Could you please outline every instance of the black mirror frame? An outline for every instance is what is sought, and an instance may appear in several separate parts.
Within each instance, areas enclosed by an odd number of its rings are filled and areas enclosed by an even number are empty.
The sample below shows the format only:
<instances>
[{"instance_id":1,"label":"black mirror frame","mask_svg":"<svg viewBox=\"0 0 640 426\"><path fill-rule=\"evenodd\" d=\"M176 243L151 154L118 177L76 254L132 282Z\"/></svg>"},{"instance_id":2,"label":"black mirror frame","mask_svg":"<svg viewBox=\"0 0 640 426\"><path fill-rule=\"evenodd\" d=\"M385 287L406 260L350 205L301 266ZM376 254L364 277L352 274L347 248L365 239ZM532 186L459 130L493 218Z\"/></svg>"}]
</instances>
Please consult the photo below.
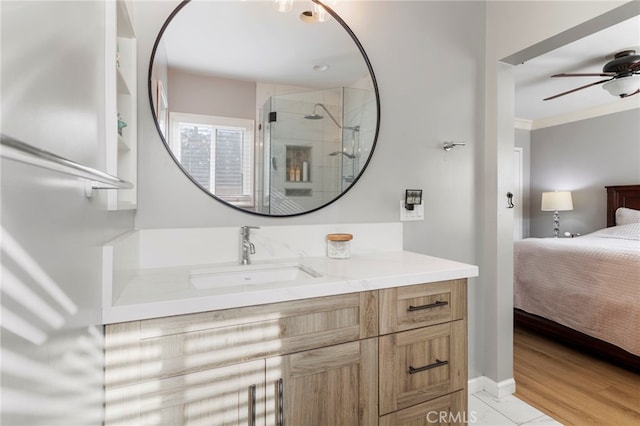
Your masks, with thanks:
<instances>
[{"instance_id":1,"label":"black mirror frame","mask_svg":"<svg viewBox=\"0 0 640 426\"><path fill-rule=\"evenodd\" d=\"M169 154L184 174L199 188L208 195L225 205L232 208L245 213L258 216L275 218L292 217L311 213L319 210L335 202L343 196L354 187L368 166L374 153L378 139L380 123L380 97L376 78L370 61L362 45L354 33L339 15L332 9L319 0L310 0L314 3L321 5L343 28L349 35L356 45L364 60L371 77L372 82L375 95L376 109L376 125L370 154L362 168L351 184L351 185L330 201L312 209L303 212L281 215L275 215L257 212L245 209L239 206L234 205L218 197L214 194L206 189L191 176L174 155L169 146L160 128L157 115L154 106L152 91L152 74L157 48L166 29L173 19L181 9L191 2L191 0L183 0L172 12L168 17L162 26L157 36L152 49L149 65L148 74L148 94L151 111L154 122L159 135Z\"/></svg>"}]
</instances>

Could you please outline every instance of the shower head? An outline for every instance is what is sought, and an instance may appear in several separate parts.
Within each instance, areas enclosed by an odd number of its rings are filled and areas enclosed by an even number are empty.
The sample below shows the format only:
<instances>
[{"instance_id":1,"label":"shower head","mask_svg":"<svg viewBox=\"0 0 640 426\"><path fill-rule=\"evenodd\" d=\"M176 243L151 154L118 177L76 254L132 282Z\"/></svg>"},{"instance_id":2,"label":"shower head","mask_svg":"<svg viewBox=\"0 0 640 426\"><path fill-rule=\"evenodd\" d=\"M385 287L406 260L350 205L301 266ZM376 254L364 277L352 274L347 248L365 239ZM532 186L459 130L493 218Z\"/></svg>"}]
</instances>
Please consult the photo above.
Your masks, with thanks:
<instances>
[{"instance_id":1,"label":"shower head","mask_svg":"<svg viewBox=\"0 0 640 426\"><path fill-rule=\"evenodd\" d=\"M342 128L342 127L334 117L324 105L324 104L320 103L316 103L314 106L313 113L308 115L303 116L306 119L317 120L325 118L323 117L325 116L318 114L317 110L319 106L321 108L322 108L331 119L336 125L338 128Z\"/></svg>"},{"instance_id":2,"label":"shower head","mask_svg":"<svg viewBox=\"0 0 640 426\"><path fill-rule=\"evenodd\" d=\"M347 158L354 159L356 156L352 154L349 154L345 152L341 151L336 151L331 153L330 152L329 156L335 156L341 154L347 157Z\"/></svg>"},{"instance_id":3,"label":"shower head","mask_svg":"<svg viewBox=\"0 0 640 426\"><path fill-rule=\"evenodd\" d=\"M319 120L324 118L323 116L314 112L315 113L309 114L304 116L305 119L314 120Z\"/></svg>"}]
</instances>

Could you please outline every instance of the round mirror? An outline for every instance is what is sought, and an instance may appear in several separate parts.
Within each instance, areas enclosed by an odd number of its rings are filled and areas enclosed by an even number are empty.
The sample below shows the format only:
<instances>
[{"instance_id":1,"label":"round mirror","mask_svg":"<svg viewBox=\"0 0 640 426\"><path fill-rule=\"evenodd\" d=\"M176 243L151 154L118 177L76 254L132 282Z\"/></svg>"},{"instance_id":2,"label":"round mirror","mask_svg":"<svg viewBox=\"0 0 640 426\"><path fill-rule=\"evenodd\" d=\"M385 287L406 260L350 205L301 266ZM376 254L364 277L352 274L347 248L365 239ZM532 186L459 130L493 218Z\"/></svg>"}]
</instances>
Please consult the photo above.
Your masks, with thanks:
<instances>
[{"instance_id":1,"label":"round mirror","mask_svg":"<svg viewBox=\"0 0 640 426\"><path fill-rule=\"evenodd\" d=\"M237 209L265 216L291 216L310 212L326 206L340 197L356 183L370 160L377 139L379 122L379 94L371 65L361 45L353 33L335 12L317 0L229 1L192 0L181 3L165 22L154 44L149 71L149 95L156 125L164 143L179 167L200 188L217 199Z\"/></svg>"}]
</instances>

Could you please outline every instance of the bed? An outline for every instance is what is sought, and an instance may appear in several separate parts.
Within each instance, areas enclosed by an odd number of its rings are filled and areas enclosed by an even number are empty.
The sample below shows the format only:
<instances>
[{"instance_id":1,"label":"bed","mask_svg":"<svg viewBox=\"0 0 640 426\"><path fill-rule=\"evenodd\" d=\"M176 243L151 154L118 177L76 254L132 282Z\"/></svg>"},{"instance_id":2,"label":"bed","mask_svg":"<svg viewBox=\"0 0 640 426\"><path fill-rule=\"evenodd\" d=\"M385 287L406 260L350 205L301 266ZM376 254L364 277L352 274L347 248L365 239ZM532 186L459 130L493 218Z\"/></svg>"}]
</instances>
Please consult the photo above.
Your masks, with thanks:
<instances>
[{"instance_id":1,"label":"bed","mask_svg":"<svg viewBox=\"0 0 640 426\"><path fill-rule=\"evenodd\" d=\"M589 234L574 238L530 238L514 242L514 314L516 326L525 327L559 340L636 372L640 372L640 185L607 186L607 227Z\"/></svg>"}]
</instances>

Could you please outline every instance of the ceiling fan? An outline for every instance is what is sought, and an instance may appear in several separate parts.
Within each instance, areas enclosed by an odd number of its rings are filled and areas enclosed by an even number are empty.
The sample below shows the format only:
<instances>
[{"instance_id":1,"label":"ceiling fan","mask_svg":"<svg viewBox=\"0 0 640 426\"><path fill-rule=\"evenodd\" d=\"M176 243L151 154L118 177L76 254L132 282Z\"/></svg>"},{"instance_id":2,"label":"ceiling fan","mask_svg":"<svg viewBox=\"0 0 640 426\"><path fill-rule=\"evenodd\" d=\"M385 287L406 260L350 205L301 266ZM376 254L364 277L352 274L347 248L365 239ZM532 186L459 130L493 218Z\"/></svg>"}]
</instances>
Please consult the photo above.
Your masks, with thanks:
<instances>
[{"instance_id":1,"label":"ceiling fan","mask_svg":"<svg viewBox=\"0 0 640 426\"><path fill-rule=\"evenodd\" d=\"M614 59L605 64L601 73L564 73L552 75L551 77L610 77L545 98L544 101L553 99L596 85L603 84L603 88L613 95L622 98L628 97L640 93L640 55L636 55L636 50L626 50L618 52L614 55Z\"/></svg>"}]
</instances>

